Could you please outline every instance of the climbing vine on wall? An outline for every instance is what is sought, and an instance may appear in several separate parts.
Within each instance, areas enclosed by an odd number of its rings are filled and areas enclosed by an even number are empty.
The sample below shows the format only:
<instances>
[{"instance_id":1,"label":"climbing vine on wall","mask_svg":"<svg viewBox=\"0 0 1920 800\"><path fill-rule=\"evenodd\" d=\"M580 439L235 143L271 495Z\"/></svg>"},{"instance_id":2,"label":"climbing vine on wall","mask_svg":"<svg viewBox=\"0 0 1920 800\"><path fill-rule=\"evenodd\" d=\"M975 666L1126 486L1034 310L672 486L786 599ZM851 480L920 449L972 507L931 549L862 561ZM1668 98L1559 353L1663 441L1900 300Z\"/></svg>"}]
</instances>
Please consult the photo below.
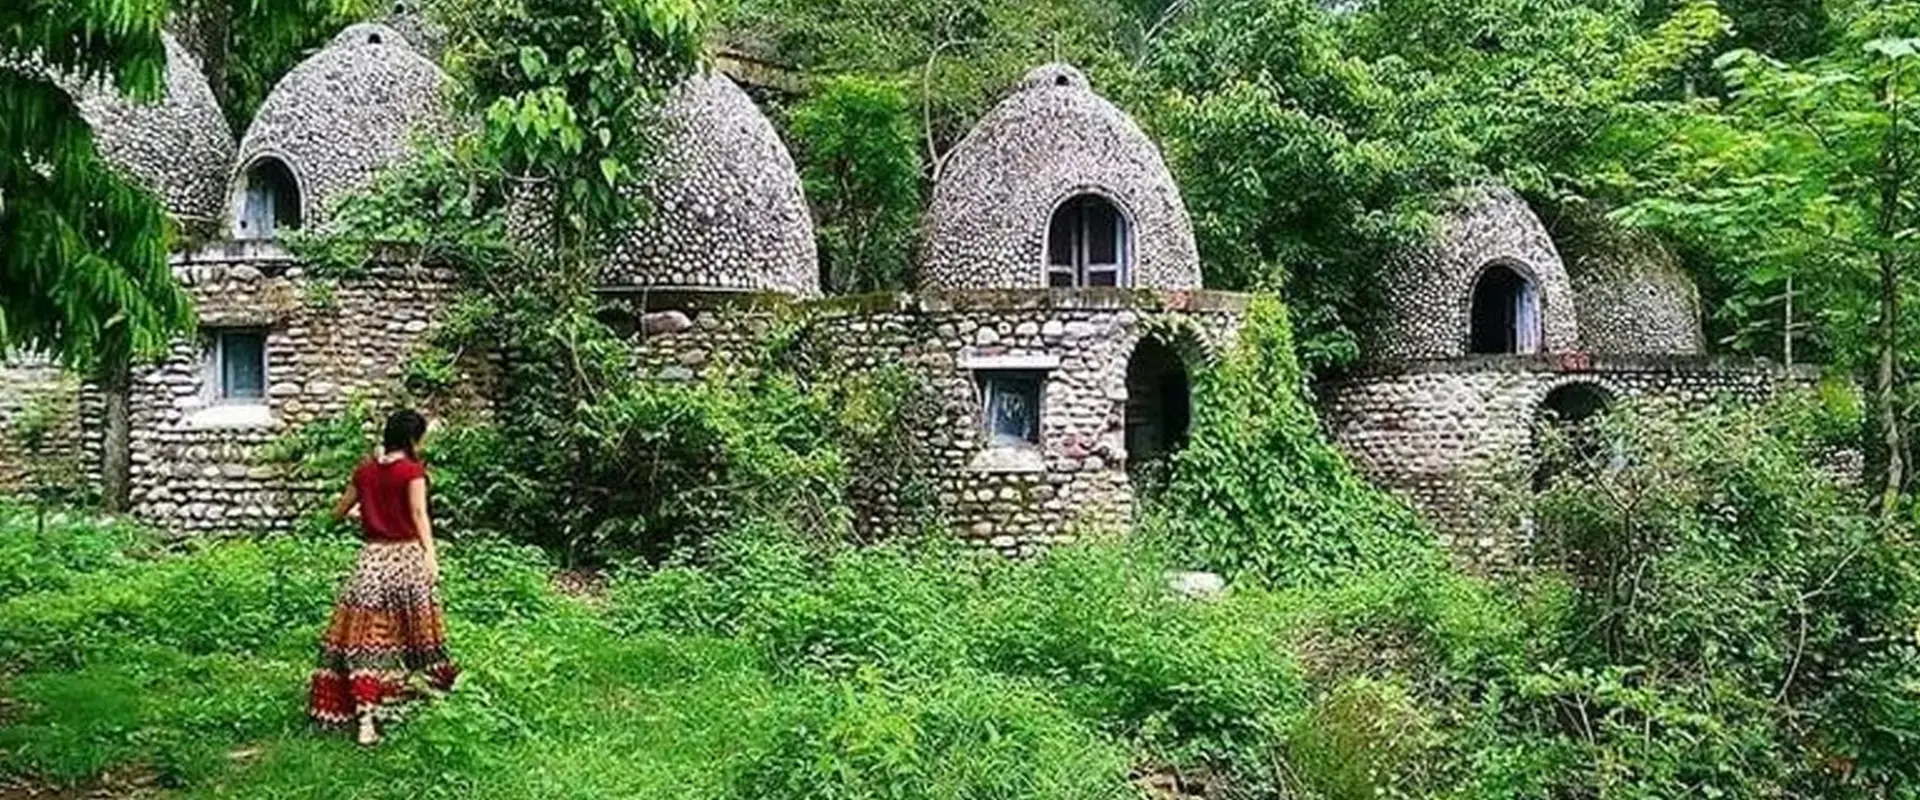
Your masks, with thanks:
<instances>
[{"instance_id":1,"label":"climbing vine on wall","mask_svg":"<svg viewBox=\"0 0 1920 800\"><path fill-rule=\"evenodd\" d=\"M1251 303L1237 342L1215 363L1197 371L1190 442L1175 458L1167 488L1148 502L1148 528L1196 565L1282 586L1327 579L1347 570L1433 562L1439 558L1431 536L1406 506L1365 482L1323 436L1307 397L1286 308L1276 297L1260 296Z\"/></svg>"}]
</instances>

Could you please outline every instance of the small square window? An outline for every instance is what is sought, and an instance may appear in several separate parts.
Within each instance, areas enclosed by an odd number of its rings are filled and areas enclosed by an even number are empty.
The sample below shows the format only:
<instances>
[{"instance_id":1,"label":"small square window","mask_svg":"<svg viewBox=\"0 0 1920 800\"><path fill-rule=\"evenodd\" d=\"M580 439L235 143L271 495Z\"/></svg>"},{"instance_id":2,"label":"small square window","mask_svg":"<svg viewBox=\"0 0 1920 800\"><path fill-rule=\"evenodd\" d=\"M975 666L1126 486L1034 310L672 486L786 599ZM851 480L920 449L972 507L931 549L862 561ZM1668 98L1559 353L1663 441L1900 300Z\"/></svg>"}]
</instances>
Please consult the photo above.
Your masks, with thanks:
<instances>
[{"instance_id":1,"label":"small square window","mask_svg":"<svg viewBox=\"0 0 1920 800\"><path fill-rule=\"evenodd\" d=\"M1044 379L1042 374L1030 372L991 372L978 374L984 402L984 425L989 447L1030 447L1040 443L1040 409Z\"/></svg>"},{"instance_id":2,"label":"small square window","mask_svg":"<svg viewBox=\"0 0 1920 800\"><path fill-rule=\"evenodd\" d=\"M221 331L214 334L211 356L211 378L216 393L215 400L227 402L259 402L265 399L266 378L265 333L260 331Z\"/></svg>"}]
</instances>

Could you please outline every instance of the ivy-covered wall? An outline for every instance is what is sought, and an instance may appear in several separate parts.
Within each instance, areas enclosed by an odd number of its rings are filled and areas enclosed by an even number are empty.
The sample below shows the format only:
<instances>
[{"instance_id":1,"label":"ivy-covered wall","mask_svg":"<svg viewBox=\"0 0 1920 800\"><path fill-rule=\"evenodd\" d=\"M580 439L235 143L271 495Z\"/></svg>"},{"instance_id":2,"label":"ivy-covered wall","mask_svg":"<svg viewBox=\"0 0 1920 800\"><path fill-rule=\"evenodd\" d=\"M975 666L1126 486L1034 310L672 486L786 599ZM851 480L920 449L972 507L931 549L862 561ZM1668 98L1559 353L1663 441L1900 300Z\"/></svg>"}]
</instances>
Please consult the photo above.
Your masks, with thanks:
<instances>
[{"instance_id":1,"label":"ivy-covered wall","mask_svg":"<svg viewBox=\"0 0 1920 800\"><path fill-rule=\"evenodd\" d=\"M380 405L406 401L399 396L439 320L447 315L455 278L449 270L397 263L375 264L364 275L334 279L315 277L273 246L265 245L183 255L175 273L194 298L201 322L199 336L177 342L167 359L135 369L131 401L132 512L168 530L229 532L283 527L297 513L290 495L316 488L293 484L263 457L263 448L300 426L339 414L358 399ZM215 387L218 377L209 355L213 340L226 330L264 333L264 396L256 401L221 399ZM453 398L444 403L443 413L484 412L492 368L486 353L464 359Z\"/></svg>"},{"instance_id":2,"label":"ivy-covered wall","mask_svg":"<svg viewBox=\"0 0 1920 800\"><path fill-rule=\"evenodd\" d=\"M1563 386L1589 386L1613 401L1635 398L1695 409L1723 400L1758 402L1786 387L1818 379L1817 373L1784 370L1766 362L1679 356L1610 357L1571 355L1554 357L1497 356L1396 364L1327 381L1316 387L1324 423L1333 438L1371 481L1404 495L1427 518L1456 556L1485 568L1499 568L1516 563L1528 544L1528 528L1521 504L1529 498L1536 466L1536 435L1549 394Z\"/></svg>"},{"instance_id":3,"label":"ivy-covered wall","mask_svg":"<svg viewBox=\"0 0 1920 800\"><path fill-rule=\"evenodd\" d=\"M82 382L55 364L36 359L0 363L0 495L33 492L46 487L50 482L72 486L97 481L97 458L88 458L88 452L97 452L97 435L92 448L88 447L88 437L80 422L83 414L92 407Z\"/></svg>"},{"instance_id":4,"label":"ivy-covered wall","mask_svg":"<svg viewBox=\"0 0 1920 800\"><path fill-rule=\"evenodd\" d=\"M851 369L879 370L896 364L922 380L925 395L916 419L906 420L924 458L924 475L905 475L856 499L864 523L885 530L912 524L910 479L923 479L944 519L967 540L1009 554L1026 554L1089 531L1121 526L1132 517L1135 493L1129 477L1126 444L1129 363L1142 341L1155 336L1181 354L1191 376L1205 365L1198 362L1233 340L1248 298L1228 293L1084 289L1044 291L974 291L844 298L821 305L804 334L824 354ZM989 446L985 425L981 376L996 372L1042 375L1037 441L1030 446Z\"/></svg>"}]
</instances>

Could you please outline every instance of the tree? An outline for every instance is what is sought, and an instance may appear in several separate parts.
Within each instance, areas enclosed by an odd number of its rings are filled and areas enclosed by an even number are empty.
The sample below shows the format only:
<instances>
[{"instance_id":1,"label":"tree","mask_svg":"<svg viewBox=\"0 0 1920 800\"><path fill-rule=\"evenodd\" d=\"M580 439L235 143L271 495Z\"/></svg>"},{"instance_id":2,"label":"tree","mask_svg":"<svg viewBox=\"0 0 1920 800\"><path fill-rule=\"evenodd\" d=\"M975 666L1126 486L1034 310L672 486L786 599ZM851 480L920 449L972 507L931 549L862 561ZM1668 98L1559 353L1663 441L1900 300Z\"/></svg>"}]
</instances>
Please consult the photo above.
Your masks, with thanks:
<instances>
[{"instance_id":1,"label":"tree","mask_svg":"<svg viewBox=\"0 0 1920 800\"><path fill-rule=\"evenodd\" d=\"M29 0L0 8L0 65L0 99L0 286L0 356L25 351L42 352L96 375L106 398L108 453L127 435L126 389L130 364L138 356L158 353L193 321L189 300L173 280L168 259L170 227L159 200L104 162L75 103L58 81L111 80L117 89L137 99L152 101L160 91L167 61L161 37L164 9L159 4L126 0ZM109 509L124 505L127 464L121 458L102 464Z\"/></svg>"},{"instance_id":2,"label":"tree","mask_svg":"<svg viewBox=\"0 0 1920 800\"><path fill-rule=\"evenodd\" d=\"M913 237L922 202L918 124L910 97L898 84L847 75L826 81L789 113L787 127L798 156L802 180L814 213L825 287L836 293L854 293L905 289L909 281L914 250Z\"/></svg>"},{"instance_id":3,"label":"tree","mask_svg":"<svg viewBox=\"0 0 1920 800\"><path fill-rule=\"evenodd\" d=\"M694 0L443 0L426 8L447 30L446 61L466 117L479 123L476 129L379 177L370 191L345 199L320 237L301 246L308 256L333 266L366 258L373 244L410 246L461 271L466 290L436 336L440 359L470 344L508 355L491 424L441 438L452 462L471 449L486 486L484 509L466 512L488 525L573 549L654 523L632 499L647 496L652 483L633 480L631 467L659 452L634 445L661 406L633 393L640 382L629 345L601 322L602 299L595 291L604 260L647 212L640 185L653 163L655 109L698 65L705 23Z\"/></svg>"},{"instance_id":4,"label":"tree","mask_svg":"<svg viewBox=\"0 0 1920 800\"><path fill-rule=\"evenodd\" d=\"M1782 323L1788 333L1805 329L1804 346L1839 366L1869 372L1878 428L1880 509L1887 516L1895 510L1907 479L1906 382L1920 333L1901 313L1916 289L1906 266L1915 253L1916 189L1915 93L1920 87L1920 40L1901 37L1920 23L1920 3L1862 3L1841 9L1838 42L1829 53L1792 65L1744 49L1730 53L1717 62L1731 91L1729 99L1641 107L1635 121L1612 132L1614 152L1638 152L1642 156L1617 160L1616 186L1641 198L1621 214L1628 222L1655 227L1710 255L1718 283L1727 288L1732 344L1767 353L1779 342L1766 321L1790 287L1812 319Z\"/></svg>"},{"instance_id":5,"label":"tree","mask_svg":"<svg viewBox=\"0 0 1920 800\"><path fill-rule=\"evenodd\" d=\"M174 0L174 24L185 42L196 51L230 125L236 130L244 130L271 89L293 66L329 41L344 26L367 18L384 5L376 0Z\"/></svg>"},{"instance_id":6,"label":"tree","mask_svg":"<svg viewBox=\"0 0 1920 800\"><path fill-rule=\"evenodd\" d=\"M1312 369L1341 365L1358 356L1358 333L1376 306L1378 266L1395 250L1417 240L1430 222L1429 199L1457 185L1495 177L1537 198L1569 191L1568 169L1627 100L1669 91L1676 73L1720 37L1725 22L1709 3L1688 3L1650 28L1640 27L1633 3L1538 3L1515 0L1378 0L1338 13L1310 0L1204 0L1152 45L1136 106L1162 138L1192 214L1209 284L1222 289L1283 289L1298 316L1300 349Z\"/></svg>"}]
</instances>

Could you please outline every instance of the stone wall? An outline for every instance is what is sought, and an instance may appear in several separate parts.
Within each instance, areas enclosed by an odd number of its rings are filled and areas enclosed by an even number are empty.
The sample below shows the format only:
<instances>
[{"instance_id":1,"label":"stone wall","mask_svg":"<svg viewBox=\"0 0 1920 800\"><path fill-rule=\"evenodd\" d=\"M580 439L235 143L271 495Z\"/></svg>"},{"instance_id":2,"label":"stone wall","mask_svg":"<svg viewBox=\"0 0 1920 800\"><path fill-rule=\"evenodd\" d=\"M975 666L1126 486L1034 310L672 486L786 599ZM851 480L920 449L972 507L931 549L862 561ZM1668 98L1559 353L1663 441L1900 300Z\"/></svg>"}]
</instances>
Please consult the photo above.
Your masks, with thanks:
<instances>
[{"instance_id":1,"label":"stone wall","mask_svg":"<svg viewBox=\"0 0 1920 800\"><path fill-rule=\"evenodd\" d=\"M1534 467L1534 426L1549 392L1569 384L1592 384L1613 399L1648 398L1685 407L1702 407L1722 397L1742 401L1762 400L1788 382L1807 377L1761 362L1689 357L1610 358L1579 356L1545 357L1490 356L1443 361L1398 364L1332 380L1317 387L1324 423L1334 439L1375 483L1404 494L1439 529L1446 543L1465 560L1495 569L1515 562L1527 544L1522 503L1530 490Z\"/></svg>"},{"instance_id":2,"label":"stone wall","mask_svg":"<svg viewBox=\"0 0 1920 800\"><path fill-rule=\"evenodd\" d=\"M132 512L168 530L230 532L284 527L294 518L309 487L297 486L261 457L261 447L306 424L341 413L357 397L365 397L378 411L399 385L406 360L425 342L451 297L454 276L446 269L396 265L375 266L366 276L331 282L314 279L276 247L260 245L186 256L176 261L176 274L195 300L201 323L200 336L176 343L168 359L135 371L131 409ZM209 341L221 331L238 329L265 331L266 397L258 403L218 404L212 398ZM481 355L467 363L464 399L449 402L446 413L484 413L491 367Z\"/></svg>"},{"instance_id":3,"label":"stone wall","mask_svg":"<svg viewBox=\"0 0 1920 800\"><path fill-rule=\"evenodd\" d=\"M881 530L914 524L901 501L908 479L928 480L944 518L970 541L1010 554L1024 554L1087 531L1118 525L1130 518L1133 495L1126 469L1125 436L1128 362L1140 340L1155 333L1177 339L1171 344L1193 354L1218 348L1236 332L1246 302L1244 296L1213 292L1167 292L1085 289L1044 291L964 292L846 298L821 304L808 333L816 343L849 367L868 370L899 364L925 380L929 419L911 422L923 456L925 475L908 476L857 501L863 521ZM1027 369L1045 371L1038 447L1021 453L987 446L976 370Z\"/></svg>"},{"instance_id":4,"label":"stone wall","mask_svg":"<svg viewBox=\"0 0 1920 800\"><path fill-rule=\"evenodd\" d=\"M82 383L57 365L43 360L29 358L0 364L0 495L28 493L41 481L50 480L77 489L94 484L98 461L89 458L88 442L80 422L87 404ZM30 427L41 430L39 445L31 447L23 440Z\"/></svg>"},{"instance_id":5,"label":"stone wall","mask_svg":"<svg viewBox=\"0 0 1920 800\"><path fill-rule=\"evenodd\" d=\"M637 291L606 290L602 294L602 319L629 342L643 377L669 381L692 380L714 367L750 365L759 357L764 335L782 318L797 313L800 306L786 295L768 292Z\"/></svg>"}]
</instances>

